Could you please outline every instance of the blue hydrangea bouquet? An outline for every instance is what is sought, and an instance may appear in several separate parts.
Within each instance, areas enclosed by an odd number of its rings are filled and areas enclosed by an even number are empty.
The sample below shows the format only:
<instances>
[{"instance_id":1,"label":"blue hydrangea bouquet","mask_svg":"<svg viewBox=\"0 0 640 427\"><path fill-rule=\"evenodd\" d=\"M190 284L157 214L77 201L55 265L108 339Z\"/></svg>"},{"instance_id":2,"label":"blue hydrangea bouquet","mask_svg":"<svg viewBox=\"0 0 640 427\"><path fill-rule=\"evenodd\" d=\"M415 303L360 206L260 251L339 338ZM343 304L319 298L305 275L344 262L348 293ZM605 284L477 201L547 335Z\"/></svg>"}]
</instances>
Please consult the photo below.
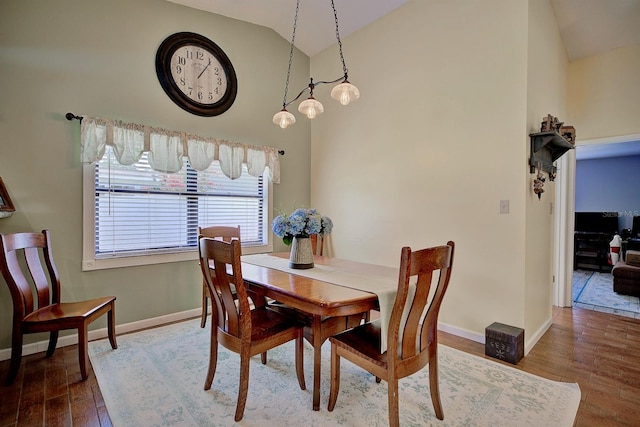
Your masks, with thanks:
<instances>
[{"instance_id":1,"label":"blue hydrangea bouquet","mask_svg":"<svg viewBox=\"0 0 640 427\"><path fill-rule=\"evenodd\" d=\"M286 245L290 245L295 237L308 237L313 234L326 235L331 233L333 226L332 220L329 217L323 216L314 209L310 209L298 208L289 215L281 214L274 218L272 225L272 229L275 235L281 238Z\"/></svg>"}]
</instances>

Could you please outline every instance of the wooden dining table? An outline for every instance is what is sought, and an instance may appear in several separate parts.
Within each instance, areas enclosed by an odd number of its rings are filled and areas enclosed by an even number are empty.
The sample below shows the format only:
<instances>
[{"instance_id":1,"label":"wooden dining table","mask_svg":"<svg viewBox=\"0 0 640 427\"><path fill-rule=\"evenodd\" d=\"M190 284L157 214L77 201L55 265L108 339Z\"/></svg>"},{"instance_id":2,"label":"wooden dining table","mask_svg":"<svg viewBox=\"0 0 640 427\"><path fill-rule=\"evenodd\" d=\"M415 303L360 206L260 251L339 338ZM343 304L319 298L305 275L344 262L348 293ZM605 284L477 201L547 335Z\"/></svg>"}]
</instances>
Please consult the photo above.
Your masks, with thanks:
<instances>
[{"instance_id":1,"label":"wooden dining table","mask_svg":"<svg viewBox=\"0 0 640 427\"><path fill-rule=\"evenodd\" d=\"M242 257L242 275L248 289L253 292L267 297L312 316L312 344L314 352L313 410L319 410L320 400L321 356L321 347L328 337L344 329L344 327L336 329L336 322L327 322L327 318L334 318L342 321L353 315L378 309L378 298L376 293L356 289L340 284L339 275L334 276L329 273L323 280L304 276L304 271L284 271L274 268L250 263L252 255ZM317 255L314 258L314 265L328 267L329 272L333 270L347 273L373 275L389 278L397 283L398 270L393 268ZM269 255L289 259L289 253L276 253Z\"/></svg>"}]
</instances>

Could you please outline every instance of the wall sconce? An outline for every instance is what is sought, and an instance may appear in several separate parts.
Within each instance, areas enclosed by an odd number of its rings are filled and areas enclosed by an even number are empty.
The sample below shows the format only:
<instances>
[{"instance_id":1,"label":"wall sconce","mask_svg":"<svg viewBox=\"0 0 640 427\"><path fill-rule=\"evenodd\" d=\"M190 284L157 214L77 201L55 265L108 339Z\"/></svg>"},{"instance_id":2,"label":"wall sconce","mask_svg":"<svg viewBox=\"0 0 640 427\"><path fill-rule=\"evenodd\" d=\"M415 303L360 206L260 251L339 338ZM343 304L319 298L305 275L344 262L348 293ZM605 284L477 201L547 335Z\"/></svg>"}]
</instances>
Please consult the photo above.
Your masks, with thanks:
<instances>
[{"instance_id":1,"label":"wall sconce","mask_svg":"<svg viewBox=\"0 0 640 427\"><path fill-rule=\"evenodd\" d=\"M295 35L296 31L300 0L297 1L290 50L290 54L283 99L282 110L277 113L273 116L273 123L284 129L296 122L295 116L291 113L287 111L287 106L299 99L305 91L309 90L309 97L299 104L298 111L306 115L309 119L313 119L324 111L322 103L315 99L313 95L313 91L316 86L322 84L331 84L341 81L341 83L335 86L331 92L331 97L339 102L343 105L348 105L350 102L358 99L360 95L358 88L348 81L348 70L346 66L342 50L342 45L339 33L339 28L337 15L334 0L330 0L335 19L336 37L338 42L340 59L343 67L343 76L331 81L321 81L315 82L310 77L310 83L303 89L291 101L287 101L287 97L290 74L294 50Z\"/></svg>"}]
</instances>

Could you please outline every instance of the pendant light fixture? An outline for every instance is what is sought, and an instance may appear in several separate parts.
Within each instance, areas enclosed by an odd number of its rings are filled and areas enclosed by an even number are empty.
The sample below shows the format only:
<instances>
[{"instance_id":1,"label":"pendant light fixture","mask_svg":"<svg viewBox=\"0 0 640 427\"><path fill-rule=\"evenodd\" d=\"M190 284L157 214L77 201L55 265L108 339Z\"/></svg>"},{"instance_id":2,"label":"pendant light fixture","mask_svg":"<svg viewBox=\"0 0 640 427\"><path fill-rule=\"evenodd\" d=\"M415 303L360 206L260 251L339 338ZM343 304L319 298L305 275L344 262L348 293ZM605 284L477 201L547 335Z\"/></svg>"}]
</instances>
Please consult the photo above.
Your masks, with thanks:
<instances>
[{"instance_id":1,"label":"pendant light fixture","mask_svg":"<svg viewBox=\"0 0 640 427\"><path fill-rule=\"evenodd\" d=\"M298 111L306 115L309 119L313 119L324 111L322 103L315 99L313 95L314 88L318 85L323 84L330 84L342 81L331 90L331 97L339 102L343 105L347 105L352 101L357 100L360 96L358 88L351 84L348 80L348 71L345 62L342 50L342 45L339 32L338 20L334 0L330 0L334 15L336 32L336 36L339 48L339 53L343 68L343 76L331 81L322 81L314 82L313 78L310 78L310 83L303 89L291 101L287 101L288 88L291 68L294 50L294 45L299 9L300 0L297 1L290 50L290 54L286 79L282 110L277 113L273 116L273 123L280 126L283 129L296 122L295 116L287 110L287 106L296 101L302 96L304 92L309 91L309 97L298 105Z\"/></svg>"}]
</instances>

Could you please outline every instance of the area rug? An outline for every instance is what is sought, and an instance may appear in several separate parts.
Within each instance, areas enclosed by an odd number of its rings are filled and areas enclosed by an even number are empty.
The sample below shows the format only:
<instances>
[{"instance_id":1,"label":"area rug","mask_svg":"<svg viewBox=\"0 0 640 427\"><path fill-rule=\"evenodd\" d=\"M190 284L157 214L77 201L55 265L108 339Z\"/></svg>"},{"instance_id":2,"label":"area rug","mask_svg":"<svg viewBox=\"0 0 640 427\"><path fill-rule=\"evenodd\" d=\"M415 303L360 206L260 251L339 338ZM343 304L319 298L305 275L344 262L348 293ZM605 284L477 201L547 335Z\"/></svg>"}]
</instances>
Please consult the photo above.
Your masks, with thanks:
<instances>
[{"instance_id":1,"label":"area rug","mask_svg":"<svg viewBox=\"0 0 640 427\"><path fill-rule=\"evenodd\" d=\"M90 359L110 416L114 426L249 426L280 425L311 426L388 426L386 382L376 383L374 377L347 361L341 363L341 389L334 412L326 411L329 389L330 347L327 341L322 351L321 411L312 411L312 348L305 342L305 368L307 391L300 390L295 375L293 342L268 352L268 363L262 366L259 355L251 360L248 398L243 420L235 424L234 417L238 387L239 357L220 346L217 370L212 387L208 392L203 389L207 369L210 321L205 330L199 327L197 319L117 337L119 348L112 350L107 339L89 343ZM577 384L556 382L526 373L505 365L440 345L439 350L440 389L445 418L442 422L435 417L429 393L428 368L400 381L400 425L405 426L573 426L580 399L580 390Z\"/></svg>"},{"instance_id":2,"label":"area rug","mask_svg":"<svg viewBox=\"0 0 640 427\"><path fill-rule=\"evenodd\" d=\"M573 302L574 307L589 309L634 318L640 319L640 298L634 296L622 295L618 294L613 291L612 276L610 272L603 272L584 270L575 270L573 276Z\"/></svg>"}]
</instances>

